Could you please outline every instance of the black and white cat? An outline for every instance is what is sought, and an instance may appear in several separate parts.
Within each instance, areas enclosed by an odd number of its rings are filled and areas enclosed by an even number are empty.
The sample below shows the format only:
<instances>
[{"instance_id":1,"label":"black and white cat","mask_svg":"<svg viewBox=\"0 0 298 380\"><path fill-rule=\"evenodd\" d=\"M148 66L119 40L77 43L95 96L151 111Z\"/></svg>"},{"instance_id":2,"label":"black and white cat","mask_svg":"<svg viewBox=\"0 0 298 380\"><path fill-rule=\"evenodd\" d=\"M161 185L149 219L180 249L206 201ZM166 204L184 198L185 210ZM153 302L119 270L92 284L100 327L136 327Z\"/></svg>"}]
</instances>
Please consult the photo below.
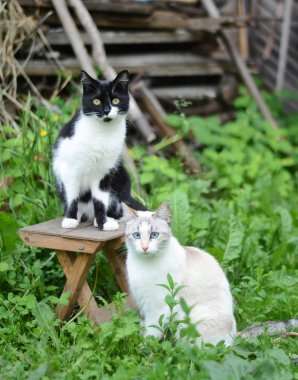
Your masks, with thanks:
<instances>
[{"instance_id":1,"label":"black and white cat","mask_svg":"<svg viewBox=\"0 0 298 380\"><path fill-rule=\"evenodd\" d=\"M129 176L121 161L121 154L124 147L126 132L126 117L129 105L129 95L128 91L129 73L125 69L112 81L106 81L94 79L85 72L81 72L81 80L83 87L82 107L76 114L61 130L53 149L53 169L56 179L59 196L63 203L65 216L62 222L62 228L76 228L80 222L88 220L93 222L100 230L117 230L119 226L117 221L122 215L121 201L139 210L144 210L144 207L131 197L131 184Z\"/></svg>"}]
</instances>

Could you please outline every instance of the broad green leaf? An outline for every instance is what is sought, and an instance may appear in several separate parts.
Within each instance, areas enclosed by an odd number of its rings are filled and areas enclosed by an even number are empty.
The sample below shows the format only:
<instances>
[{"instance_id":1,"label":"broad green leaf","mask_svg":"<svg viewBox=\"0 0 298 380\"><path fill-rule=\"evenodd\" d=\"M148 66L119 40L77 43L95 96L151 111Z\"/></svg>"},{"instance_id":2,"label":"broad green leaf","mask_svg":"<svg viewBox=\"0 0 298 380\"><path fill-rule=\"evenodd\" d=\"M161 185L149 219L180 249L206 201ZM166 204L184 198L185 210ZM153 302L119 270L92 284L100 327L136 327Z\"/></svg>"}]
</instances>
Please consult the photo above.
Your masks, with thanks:
<instances>
[{"instance_id":1,"label":"broad green leaf","mask_svg":"<svg viewBox=\"0 0 298 380\"><path fill-rule=\"evenodd\" d=\"M19 239L17 232L19 227L13 216L4 212L0 212L0 259L4 261L7 257L8 258L14 249Z\"/></svg>"},{"instance_id":2,"label":"broad green leaf","mask_svg":"<svg viewBox=\"0 0 298 380\"><path fill-rule=\"evenodd\" d=\"M165 120L166 123L175 128L179 128L183 122L183 118L179 115L173 114L168 114Z\"/></svg>"},{"instance_id":3,"label":"broad green leaf","mask_svg":"<svg viewBox=\"0 0 298 380\"><path fill-rule=\"evenodd\" d=\"M168 201L171 211L171 226L173 234L179 241L182 245L186 245L189 237L190 229L190 217L191 217L189 208L189 204L187 195L183 192L176 190L167 198L167 203Z\"/></svg>"},{"instance_id":4,"label":"broad green leaf","mask_svg":"<svg viewBox=\"0 0 298 380\"><path fill-rule=\"evenodd\" d=\"M143 184L144 185L149 183L150 184L154 179L154 174L151 172L146 172L141 174L140 179L141 184Z\"/></svg>"},{"instance_id":5,"label":"broad green leaf","mask_svg":"<svg viewBox=\"0 0 298 380\"><path fill-rule=\"evenodd\" d=\"M0 262L0 272L6 272L9 268L9 267L8 263L4 262Z\"/></svg>"},{"instance_id":6,"label":"broad green leaf","mask_svg":"<svg viewBox=\"0 0 298 380\"><path fill-rule=\"evenodd\" d=\"M235 259L238 258L241 252L244 233L242 224L234 217L230 219L228 237L228 239L224 253L223 260L224 264L226 264Z\"/></svg>"}]
</instances>

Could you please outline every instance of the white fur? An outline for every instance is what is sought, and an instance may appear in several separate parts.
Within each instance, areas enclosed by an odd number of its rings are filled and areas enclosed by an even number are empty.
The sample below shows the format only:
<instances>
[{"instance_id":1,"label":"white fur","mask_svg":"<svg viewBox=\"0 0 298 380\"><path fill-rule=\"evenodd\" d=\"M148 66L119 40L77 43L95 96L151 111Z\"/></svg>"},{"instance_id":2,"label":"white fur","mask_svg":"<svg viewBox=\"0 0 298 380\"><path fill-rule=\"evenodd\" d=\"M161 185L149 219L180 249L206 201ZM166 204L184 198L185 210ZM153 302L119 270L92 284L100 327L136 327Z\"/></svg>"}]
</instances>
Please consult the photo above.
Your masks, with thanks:
<instances>
[{"instance_id":1,"label":"white fur","mask_svg":"<svg viewBox=\"0 0 298 380\"><path fill-rule=\"evenodd\" d=\"M161 332L157 329L149 326L158 324L159 318L163 313L166 319L169 314L169 308L164 299L169 292L156 284L167 284L167 274L170 274L177 285L187 286L178 293L180 297L184 298L187 304L194 307L191 313L192 322L199 322L197 329L202 337L198 339L198 346L202 341L216 344L223 339L228 346L236 333L236 325L233 313L233 304L228 282L222 270L216 260L206 252L192 247L183 248L172 235L167 241L162 243L161 249L156 249L158 243L152 240L153 246L148 248L149 254L142 252L140 245L140 239L135 241L127 237L126 244L128 249L127 264L127 271L130 290L143 318L143 325L146 329L145 334L161 337ZM173 310L178 312L178 317L184 316L179 305Z\"/></svg>"},{"instance_id":2,"label":"white fur","mask_svg":"<svg viewBox=\"0 0 298 380\"><path fill-rule=\"evenodd\" d=\"M119 229L119 225L118 221L113 218L109 217L107 217L107 222L104 223L103 230L106 231L114 231Z\"/></svg>"},{"instance_id":3,"label":"white fur","mask_svg":"<svg viewBox=\"0 0 298 380\"><path fill-rule=\"evenodd\" d=\"M53 162L53 169L60 187L63 183L65 188L67 204L69 205L72 200L78 198L79 195L90 189L93 197L103 202L107 209L110 201L108 192L104 192L99 189L99 182L112 168L116 166L122 152L124 144L126 131L126 124L125 117L120 115L116 116L115 107L113 107L108 117L113 119L109 122L105 122L94 115L92 116L87 116L81 113L75 125L75 132L72 137L61 139L57 148L54 153ZM79 203L78 208L78 220L84 212L88 215L88 219L92 221L94 217L94 213L92 205L88 204L87 209L83 209L83 204Z\"/></svg>"},{"instance_id":4,"label":"white fur","mask_svg":"<svg viewBox=\"0 0 298 380\"><path fill-rule=\"evenodd\" d=\"M119 229L119 225L118 221L113 218L109 217L107 217L107 221L104 223L103 230L106 231L114 231ZM98 227L98 225L96 219L94 219L94 226L97 227Z\"/></svg>"},{"instance_id":5,"label":"white fur","mask_svg":"<svg viewBox=\"0 0 298 380\"><path fill-rule=\"evenodd\" d=\"M77 227L79 223L77 219L68 218L64 218L62 222L62 227L65 228L75 228Z\"/></svg>"}]
</instances>

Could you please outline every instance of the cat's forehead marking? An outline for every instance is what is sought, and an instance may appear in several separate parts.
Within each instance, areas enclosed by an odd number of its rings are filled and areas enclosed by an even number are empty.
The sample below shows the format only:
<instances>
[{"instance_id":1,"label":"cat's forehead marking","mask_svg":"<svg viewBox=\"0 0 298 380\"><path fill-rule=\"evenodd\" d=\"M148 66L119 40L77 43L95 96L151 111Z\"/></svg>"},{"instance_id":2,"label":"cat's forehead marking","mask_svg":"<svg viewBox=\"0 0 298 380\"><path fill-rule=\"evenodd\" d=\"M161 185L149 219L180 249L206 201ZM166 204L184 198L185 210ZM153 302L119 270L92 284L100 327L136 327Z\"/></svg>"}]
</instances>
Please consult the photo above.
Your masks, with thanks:
<instances>
[{"instance_id":1,"label":"cat's forehead marking","mask_svg":"<svg viewBox=\"0 0 298 380\"><path fill-rule=\"evenodd\" d=\"M142 235L145 234L149 234L151 230L151 225L149 220L145 219L141 221L140 220L140 224L139 222L138 228Z\"/></svg>"},{"instance_id":2,"label":"cat's forehead marking","mask_svg":"<svg viewBox=\"0 0 298 380\"><path fill-rule=\"evenodd\" d=\"M154 212L146 211L138 211L137 213L138 217L142 219L146 219L148 220L152 217L153 213Z\"/></svg>"}]
</instances>

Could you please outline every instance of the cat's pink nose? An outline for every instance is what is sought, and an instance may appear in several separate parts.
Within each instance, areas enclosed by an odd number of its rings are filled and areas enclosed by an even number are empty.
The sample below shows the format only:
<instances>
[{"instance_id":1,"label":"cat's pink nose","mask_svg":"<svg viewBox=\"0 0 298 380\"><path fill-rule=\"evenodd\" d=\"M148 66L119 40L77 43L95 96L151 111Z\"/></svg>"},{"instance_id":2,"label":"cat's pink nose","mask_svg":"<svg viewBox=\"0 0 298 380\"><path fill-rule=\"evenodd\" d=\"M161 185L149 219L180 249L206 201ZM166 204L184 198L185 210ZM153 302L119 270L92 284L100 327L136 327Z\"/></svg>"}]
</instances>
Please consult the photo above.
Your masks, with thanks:
<instances>
[{"instance_id":1,"label":"cat's pink nose","mask_svg":"<svg viewBox=\"0 0 298 380\"><path fill-rule=\"evenodd\" d=\"M142 246L143 250L146 252L148 250L148 246Z\"/></svg>"}]
</instances>

